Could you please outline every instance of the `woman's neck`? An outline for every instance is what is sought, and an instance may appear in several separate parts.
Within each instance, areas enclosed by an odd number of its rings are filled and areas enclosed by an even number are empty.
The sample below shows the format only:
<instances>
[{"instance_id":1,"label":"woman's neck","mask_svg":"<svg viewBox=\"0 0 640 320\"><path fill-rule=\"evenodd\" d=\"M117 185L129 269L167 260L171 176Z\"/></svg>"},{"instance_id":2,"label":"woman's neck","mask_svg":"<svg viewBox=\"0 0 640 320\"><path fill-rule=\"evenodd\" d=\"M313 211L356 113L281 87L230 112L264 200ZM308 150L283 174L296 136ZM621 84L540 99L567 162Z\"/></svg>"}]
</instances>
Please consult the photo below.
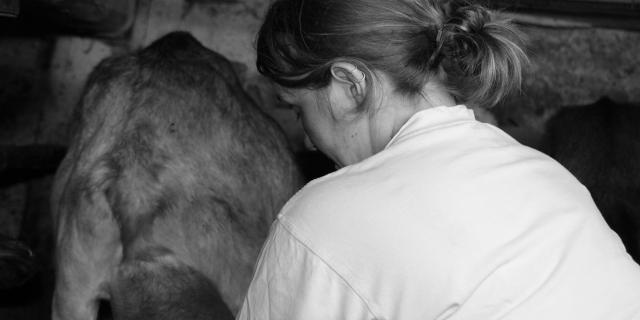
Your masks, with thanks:
<instances>
[{"instance_id":1,"label":"woman's neck","mask_svg":"<svg viewBox=\"0 0 640 320\"><path fill-rule=\"evenodd\" d=\"M376 111L372 116L371 121L372 125L370 131L375 152L380 152L413 115L420 111L440 106L452 106L456 105L455 99L441 86L433 83L428 83L420 94L412 97L407 97L391 91L387 91L388 87L384 89L385 93L382 98L381 103Z\"/></svg>"}]
</instances>

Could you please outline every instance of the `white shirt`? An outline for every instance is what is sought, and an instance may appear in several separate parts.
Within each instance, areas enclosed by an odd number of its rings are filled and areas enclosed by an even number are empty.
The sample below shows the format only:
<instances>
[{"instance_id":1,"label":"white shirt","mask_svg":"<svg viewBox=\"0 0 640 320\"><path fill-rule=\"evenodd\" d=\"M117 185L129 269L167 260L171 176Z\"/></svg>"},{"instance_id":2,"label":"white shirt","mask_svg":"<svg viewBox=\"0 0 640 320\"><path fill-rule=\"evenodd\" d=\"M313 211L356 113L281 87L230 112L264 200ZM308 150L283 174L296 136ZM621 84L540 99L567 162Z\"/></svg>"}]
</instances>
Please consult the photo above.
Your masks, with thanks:
<instances>
[{"instance_id":1,"label":"white shirt","mask_svg":"<svg viewBox=\"0 0 640 320\"><path fill-rule=\"evenodd\" d=\"M522 145L495 127L477 121L465 106L431 108L415 114L401 129L383 151L367 159L309 183L286 204L275 223L261 253L254 276L238 319L324 319L384 319L391 320L414 319L524 319L593 320L640 319L640 268L627 254L619 238L606 224L587 191L566 169L544 154Z\"/></svg>"}]
</instances>

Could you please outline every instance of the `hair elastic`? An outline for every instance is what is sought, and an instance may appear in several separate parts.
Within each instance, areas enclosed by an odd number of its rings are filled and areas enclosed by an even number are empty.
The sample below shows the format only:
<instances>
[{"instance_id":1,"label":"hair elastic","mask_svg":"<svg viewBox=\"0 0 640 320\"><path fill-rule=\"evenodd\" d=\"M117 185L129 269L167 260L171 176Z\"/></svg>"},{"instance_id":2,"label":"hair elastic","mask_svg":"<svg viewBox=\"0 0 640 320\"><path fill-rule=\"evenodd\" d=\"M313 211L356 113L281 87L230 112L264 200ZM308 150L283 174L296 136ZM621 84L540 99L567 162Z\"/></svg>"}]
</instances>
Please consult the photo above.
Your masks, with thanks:
<instances>
[{"instance_id":1,"label":"hair elastic","mask_svg":"<svg viewBox=\"0 0 640 320\"><path fill-rule=\"evenodd\" d=\"M443 27L439 27L441 28L438 28L437 32L436 41L437 44L440 44L442 39L443 31Z\"/></svg>"},{"instance_id":2,"label":"hair elastic","mask_svg":"<svg viewBox=\"0 0 640 320\"><path fill-rule=\"evenodd\" d=\"M440 56L444 41L443 40L444 30L444 26L438 28L437 32L436 41L436 48L430 57L427 63L427 65L429 69L433 68L438 64L439 60L439 56Z\"/></svg>"}]
</instances>

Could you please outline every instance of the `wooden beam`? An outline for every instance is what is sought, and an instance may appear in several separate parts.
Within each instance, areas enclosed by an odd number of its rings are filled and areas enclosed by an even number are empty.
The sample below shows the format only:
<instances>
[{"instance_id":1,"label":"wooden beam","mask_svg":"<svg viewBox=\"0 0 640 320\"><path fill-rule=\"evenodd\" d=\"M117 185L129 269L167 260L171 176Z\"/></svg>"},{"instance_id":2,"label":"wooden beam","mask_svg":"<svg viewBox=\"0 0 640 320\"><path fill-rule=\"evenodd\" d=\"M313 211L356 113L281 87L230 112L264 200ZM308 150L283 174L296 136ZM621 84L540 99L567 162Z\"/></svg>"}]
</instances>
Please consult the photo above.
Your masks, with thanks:
<instances>
[{"instance_id":1,"label":"wooden beam","mask_svg":"<svg viewBox=\"0 0 640 320\"><path fill-rule=\"evenodd\" d=\"M539 12L545 12L557 14L567 14L576 15L591 14L601 16L633 17L640 18L640 0L592 0L588 1L572 0L477 0L482 4L488 7L496 9L503 9L509 11L515 11L520 13Z\"/></svg>"},{"instance_id":2,"label":"wooden beam","mask_svg":"<svg viewBox=\"0 0 640 320\"><path fill-rule=\"evenodd\" d=\"M93 36L116 37L125 34L130 28L135 16L136 0L41 0L24 0L22 9L24 17L28 24L35 25L40 28L52 28L60 32Z\"/></svg>"},{"instance_id":3,"label":"wooden beam","mask_svg":"<svg viewBox=\"0 0 640 320\"><path fill-rule=\"evenodd\" d=\"M568 0L478 0L479 3L496 10L501 14L509 17L515 22L526 24L549 27L591 27L621 29L636 31L640 30L640 0L592 0L588 1Z\"/></svg>"},{"instance_id":4,"label":"wooden beam","mask_svg":"<svg viewBox=\"0 0 640 320\"><path fill-rule=\"evenodd\" d=\"M10 17L14 18L18 16L20 7L20 0L0 0L0 17Z\"/></svg>"}]
</instances>

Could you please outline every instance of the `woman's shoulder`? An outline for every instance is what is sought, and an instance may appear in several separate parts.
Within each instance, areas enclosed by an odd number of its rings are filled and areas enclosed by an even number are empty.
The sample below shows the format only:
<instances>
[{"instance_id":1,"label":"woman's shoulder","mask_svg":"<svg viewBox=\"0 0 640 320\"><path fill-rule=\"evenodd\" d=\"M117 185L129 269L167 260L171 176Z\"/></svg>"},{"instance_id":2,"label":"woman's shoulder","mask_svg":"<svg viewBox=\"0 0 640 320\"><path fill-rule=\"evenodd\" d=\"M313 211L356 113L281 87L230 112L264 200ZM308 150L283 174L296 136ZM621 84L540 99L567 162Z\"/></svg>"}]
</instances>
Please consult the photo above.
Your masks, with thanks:
<instances>
[{"instance_id":1,"label":"woman's shoulder","mask_svg":"<svg viewBox=\"0 0 640 320\"><path fill-rule=\"evenodd\" d=\"M307 217L320 213L341 211L341 207L345 205L345 201L348 202L349 193L355 188L354 184L358 184L355 177L343 168L342 169L311 181L295 194L284 206L279 215L280 219L285 218L290 221Z\"/></svg>"},{"instance_id":2,"label":"woman's shoulder","mask_svg":"<svg viewBox=\"0 0 640 320\"><path fill-rule=\"evenodd\" d=\"M390 208L383 208L381 204L391 205L395 202L389 195L387 191L389 177L394 173L389 172L388 164L378 160L372 164L370 161L342 168L330 174L312 181L305 186L288 201L277 217L289 230L303 238L314 239L339 238L346 234L354 234L353 229L359 225L361 220L382 214Z\"/></svg>"}]
</instances>

